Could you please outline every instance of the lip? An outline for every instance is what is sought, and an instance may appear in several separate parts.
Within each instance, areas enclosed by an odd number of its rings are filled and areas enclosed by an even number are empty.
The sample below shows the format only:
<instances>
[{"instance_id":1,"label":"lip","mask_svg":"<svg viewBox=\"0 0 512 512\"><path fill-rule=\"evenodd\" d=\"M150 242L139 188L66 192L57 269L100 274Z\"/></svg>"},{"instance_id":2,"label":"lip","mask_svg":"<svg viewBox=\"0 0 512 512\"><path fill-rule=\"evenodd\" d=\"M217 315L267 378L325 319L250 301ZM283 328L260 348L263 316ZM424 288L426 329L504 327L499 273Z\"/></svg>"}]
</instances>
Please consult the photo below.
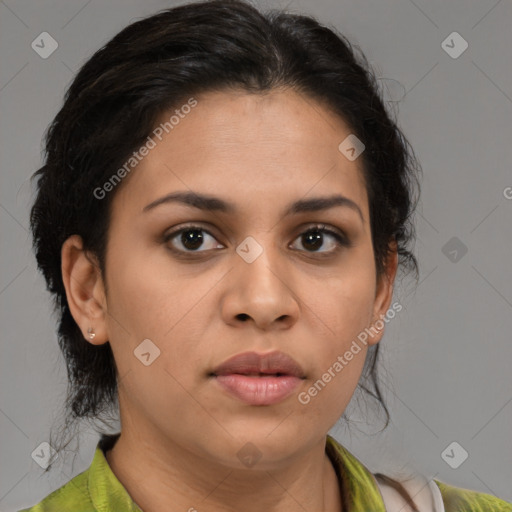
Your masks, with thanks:
<instances>
[{"instance_id":1,"label":"lip","mask_svg":"<svg viewBox=\"0 0 512 512\"><path fill-rule=\"evenodd\" d=\"M304 378L304 372L298 363L288 355L279 351L276 351L264 354L259 354L255 352L247 352L236 355L228 359L212 371L215 376L233 374L241 374L245 375L258 373L269 374L282 374L288 376L294 376L298 378Z\"/></svg>"},{"instance_id":2,"label":"lip","mask_svg":"<svg viewBox=\"0 0 512 512\"><path fill-rule=\"evenodd\" d=\"M304 372L298 363L292 358L286 354L278 351L265 354L259 354L255 352L246 352L235 356L227 360L216 368L210 374L221 387L225 391L241 401L253 405L271 405L282 401L291 394L305 377Z\"/></svg>"}]
</instances>

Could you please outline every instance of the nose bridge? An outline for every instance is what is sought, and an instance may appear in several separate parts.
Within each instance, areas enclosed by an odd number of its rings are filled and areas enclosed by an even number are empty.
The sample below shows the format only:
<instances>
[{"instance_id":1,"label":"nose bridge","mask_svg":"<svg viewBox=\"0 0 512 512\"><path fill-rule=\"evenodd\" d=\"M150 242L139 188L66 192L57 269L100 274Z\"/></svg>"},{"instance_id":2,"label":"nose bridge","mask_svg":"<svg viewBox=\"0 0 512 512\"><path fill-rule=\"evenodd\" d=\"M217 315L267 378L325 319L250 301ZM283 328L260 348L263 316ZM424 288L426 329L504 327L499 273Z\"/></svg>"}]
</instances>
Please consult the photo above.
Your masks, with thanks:
<instances>
[{"instance_id":1,"label":"nose bridge","mask_svg":"<svg viewBox=\"0 0 512 512\"><path fill-rule=\"evenodd\" d=\"M236 263L235 279L231 298L227 301L230 305L228 314L232 318L242 315L251 317L255 323L262 325L271 323L281 317L295 317L298 311L298 307L290 283L290 272L285 271L289 267L273 240L271 231L260 231L247 237L235 248L239 259Z\"/></svg>"},{"instance_id":2,"label":"nose bridge","mask_svg":"<svg viewBox=\"0 0 512 512\"><path fill-rule=\"evenodd\" d=\"M277 288L283 285L280 274L282 266L279 261L280 257L279 252L273 242L271 231L260 231L252 235L248 236L237 246L236 251L242 262L238 262L241 266L243 270L243 279L253 281L264 288L277 286Z\"/></svg>"}]
</instances>

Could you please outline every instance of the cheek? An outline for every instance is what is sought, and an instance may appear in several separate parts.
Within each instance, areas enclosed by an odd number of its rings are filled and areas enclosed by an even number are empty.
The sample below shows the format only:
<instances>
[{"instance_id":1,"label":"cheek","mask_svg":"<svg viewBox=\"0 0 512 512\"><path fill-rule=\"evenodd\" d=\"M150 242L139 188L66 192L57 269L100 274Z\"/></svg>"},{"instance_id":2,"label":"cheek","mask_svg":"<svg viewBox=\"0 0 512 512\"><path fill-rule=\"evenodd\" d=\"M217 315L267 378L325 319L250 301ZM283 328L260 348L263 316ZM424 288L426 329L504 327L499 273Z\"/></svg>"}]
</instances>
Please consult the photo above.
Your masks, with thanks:
<instances>
[{"instance_id":1,"label":"cheek","mask_svg":"<svg viewBox=\"0 0 512 512\"><path fill-rule=\"evenodd\" d=\"M374 271L371 262L366 265L361 264L349 265L323 278L321 282L317 283L309 282L309 289L313 291L308 296L307 304L312 316L317 318L315 325L317 332L314 338L322 340L322 352L332 358L333 354L343 353L351 343L371 322L376 291Z\"/></svg>"},{"instance_id":2,"label":"cheek","mask_svg":"<svg viewBox=\"0 0 512 512\"><path fill-rule=\"evenodd\" d=\"M373 270L371 264L367 266L359 266L357 271L343 272L324 280L324 284L318 292L309 296L308 307L311 311L311 339L315 339L315 345L311 353L311 359L316 362L312 374L311 385L303 399L309 403L305 407L307 414L320 414L334 424L348 404L357 385L363 368L368 348L365 330L371 322L375 293ZM305 416L304 421L310 420Z\"/></svg>"},{"instance_id":3,"label":"cheek","mask_svg":"<svg viewBox=\"0 0 512 512\"><path fill-rule=\"evenodd\" d=\"M180 374L193 363L201 366L197 351L192 351L188 340L200 339L215 313L216 304L208 302L207 296L218 283L219 276L215 273L198 273L198 278L191 278L189 269L187 275L170 264L163 251L153 251L158 253L155 257L150 251L141 249L140 251L133 250L123 258L120 252L112 252L111 260L119 262L111 268L109 276L108 322L109 336L118 366L126 372L128 368L139 371L140 362L135 357L134 353L144 340L151 339L151 344L145 343L159 354L154 364L174 373Z\"/></svg>"},{"instance_id":4,"label":"cheek","mask_svg":"<svg viewBox=\"0 0 512 512\"><path fill-rule=\"evenodd\" d=\"M147 247L134 245L125 242L123 247L130 250L113 249L110 255L109 290L109 297L108 308L115 328L116 319L124 324L127 331L136 336L159 338L172 327L179 317L183 316L185 307L183 290L176 274L166 262L161 250L150 251Z\"/></svg>"},{"instance_id":5,"label":"cheek","mask_svg":"<svg viewBox=\"0 0 512 512\"><path fill-rule=\"evenodd\" d=\"M118 254L112 254L112 261L116 260L118 264L112 268L109 284L108 320L109 336L119 374L120 400L124 397L125 411L129 410L131 414L142 413L144 417L156 424L170 425L176 418L175 410L186 411L186 417L204 415L204 411L187 391L192 368L201 368L201 360L187 339L194 339L195 333L189 329L192 318L196 318L201 308L201 300L213 285L208 279L200 280L191 287L183 288L183 279L171 275L171 270L166 270L165 261L140 257L133 251L126 258Z\"/></svg>"},{"instance_id":6,"label":"cheek","mask_svg":"<svg viewBox=\"0 0 512 512\"><path fill-rule=\"evenodd\" d=\"M362 313L367 310L369 301L367 293L359 296L340 296L335 306L330 305L324 316L330 324L326 335L315 337L315 349L310 352L311 358L315 363L303 393L297 397L299 404L299 412L305 425L315 428L315 423L320 417L328 429L332 428L346 409L358 384L368 351L368 346L364 341L364 330L368 325L368 315Z\"/></svg>"},{"instance_id":7,"label":"cheek","mask_svg":"<svg viewBox=\"0 0 512 512\"><path fill-rule=\"evenodd\" d=\"M343 413L351 399L358 383L367 352L367 348L358 348L358 353L352 355L352 359L348 361L340 354L341 359L334 358L328 365L322 368L308 381L307 385L297 396L299 414L303 415L302 420L312 425L320 418L326 423L326 428L331 428L338 420Z\"/></svg>"}]
</instances>

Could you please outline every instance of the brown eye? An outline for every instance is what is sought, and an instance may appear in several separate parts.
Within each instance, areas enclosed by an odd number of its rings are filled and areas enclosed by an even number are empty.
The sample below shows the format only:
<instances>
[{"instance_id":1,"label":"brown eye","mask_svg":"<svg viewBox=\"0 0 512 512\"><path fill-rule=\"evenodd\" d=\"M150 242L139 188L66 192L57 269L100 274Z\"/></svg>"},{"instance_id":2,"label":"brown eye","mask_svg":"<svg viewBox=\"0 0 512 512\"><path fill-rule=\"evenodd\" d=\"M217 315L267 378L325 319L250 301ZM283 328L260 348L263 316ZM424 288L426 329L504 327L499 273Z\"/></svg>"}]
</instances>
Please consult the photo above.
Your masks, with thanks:
<instances>
[{"instance_id":1,"label":"brown eye","mask_svg":"<svg viewBox=\"0 0 512 512\"><path fill-rule=\"evenodd\" d=\"M189 225L181 228L165 235L163 241L166 243L171 242L170 247L171 250L181 255L188 254L197 254L225 247L217 242L215 237L208 231L202 227L197 225ZM350 240L341 233L322 224L313 226L299 235L296 240L299 240L303 248L298 249L308 253L324 255L333 254L342 247L347 247L351 246Z\"/></svg>"},{"instance_id":2,"label":"brown eye","mask_svg":"<svg viewBox=\"0 0 512 512\"><path fill-rule=\"evenodd\" d=\"M337 251L341 246L346 247L350 245L348 239L340 233L328 228L323 225L317 225L319 226L314 226L301 234L298 238L307 252L331 253ZM319 250L320 248L327 246L327 250L323 251ZM326 236L328 241L326 244Z\"/></svg>"},{"instance_id":3,"label":"brown eye","mask_svg":"<svg viewBox=\"0 0 512 512\"><path fill-rule=\"evenodd\" d=\"M173 246L172 249L181 252L202 252L213 249L218 248L219 244L214 243L215 239L210 233L200 226L188 226L167 234L164 238L164 242L168 242L171 241ZM198 250L202 248L204 250Z\"/></svg>"}]
</instances>

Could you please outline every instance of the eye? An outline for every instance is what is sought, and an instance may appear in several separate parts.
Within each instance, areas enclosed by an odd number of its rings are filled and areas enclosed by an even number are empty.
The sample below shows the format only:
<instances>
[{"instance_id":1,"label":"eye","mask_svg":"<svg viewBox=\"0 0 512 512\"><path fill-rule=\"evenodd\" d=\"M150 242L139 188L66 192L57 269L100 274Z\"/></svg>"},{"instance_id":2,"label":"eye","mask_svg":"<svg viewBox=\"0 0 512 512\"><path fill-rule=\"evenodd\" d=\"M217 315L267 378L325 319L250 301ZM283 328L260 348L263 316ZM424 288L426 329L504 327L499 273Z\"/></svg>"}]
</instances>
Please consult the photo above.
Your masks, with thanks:
<instances>
[{"instance_id":1,"label":"eye","mask_svg":"<svg viewBox=\"0 0 512 512\"><path fill-rule=\"evenodd\" d=\"M176 237L176 241L171 249L177 252L202 252L217 248L222 248L223 244L213 243L211 242L217 240L207 231L202 227L195 225L190 225L165 235L164 242L173 242ZM203 246L203 250L198 250Z\"/></svg>"},{"instance_id":2,"label":"eye","mask_svg":"<svg viewBox=\"0 0 512 512\"><path fill-rule=\"evenodd\" d=\"M195 225L188 225L165 235L163 241L166 243L170 241L172 246L171 250L177 253L200 253L215 249L223 248L224 246L216 241L215 237L201 226ZM318 224L312 226L301 234L297 239L301 241L306 249L306 252L321 253L333 253L337 251L342 247L351 247L351 242L342 233L337 230L331 229L322 224ZM326 234L330 240L327 250L323 251L318 251L318 249L326 245L325 240Z\"/></svg>"},{"instance_id":3,"label":"eye","mask_svg":"<svg viewBox=\"0 0 512 512\"><path fill-rule=\"evenodd\" d=\"M349 247L351 244L349 240L340 232L336 230L328 228L323 224L318 224L303 232L298 238L306 248L306 252L310 252L333 253L337 251L342 247ZM325 236L331 237L331 241L328 245L328 249L325 251L318 251L317 249L325 245Z\"/></svg>"}]
</instances>

